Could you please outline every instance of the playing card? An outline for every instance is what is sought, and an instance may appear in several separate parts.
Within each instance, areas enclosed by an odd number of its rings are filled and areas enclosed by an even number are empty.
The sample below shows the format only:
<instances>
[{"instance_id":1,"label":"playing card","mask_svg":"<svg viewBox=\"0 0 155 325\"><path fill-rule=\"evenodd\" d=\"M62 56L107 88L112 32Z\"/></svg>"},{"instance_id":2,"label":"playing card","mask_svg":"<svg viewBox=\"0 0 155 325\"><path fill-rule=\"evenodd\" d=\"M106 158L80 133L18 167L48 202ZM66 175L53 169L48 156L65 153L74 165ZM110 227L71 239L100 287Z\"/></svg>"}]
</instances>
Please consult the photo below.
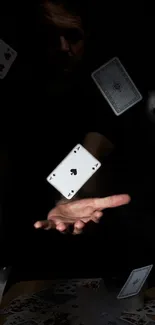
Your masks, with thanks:
<instances>
[{"instance_id":1,"label":"playing card","mask_svg":"<svg viewBox=\"0 0 155 325\"><path fill-rule=\"evenodd\" d=\"M150 300L152 301L147 301L149 302L145 303L144 308L143 308L146 314L151 315L155 315L155 300Z\"/></svg>"},{"instance_id":2,"label":"playing card","mask_svg":"<svg viewBox=\"0 0 155 325\"><path fill-rule=\"evenodd\" d=\"M128 309L124 310L124 313L128 313L131 314L129 313L133 314L144 315L145 313L144 307L142 308L140 308L129 310Z\"/></svg>"},{"instance_id":3,"label":"playing card","mask_svg":"<svg viewBox=\"0 0 155 325\"><path fill-rule=\"evenodd\" d=\"M100 297L97 292L83 287L80 287L77 292L77 298L63 306L64 310L67 310L71 312L74 316L78 316L80 319L81 323L85 324L86 325L91 325L98 324L102 325L104 324L101 318L104 311L103 300L104 299L100 299Z\"/></svg>"},{"instance_id":4,"label":"playing card","mask_svg":"<svg viewBox=\"0 0 155 325\"><path fill-rule=\"evenodd\" d=\"M85 183L99 168L102 164L88 152L82 145L78 144L73 149L67 156L53 171L47 178L47 181L57 189L62 195L68 199L71 199Z\"/></svg>"},{"instance_id":5,"label":"playing card","mask_svg":"<svg viewBox=\"0 0 155 325\"><path fill-rule=\"evenodd\" d=\"M123 113L128 109L137 103L142 99L142 96L138 90L130 77L118 58L115 57L108 62L92 73L92 77L97 86L117 116Z\"/></svg>"},{"instance_id":6,"label":"playing card","mask_svg":"<svg viewBox=\"0 0 155 325\"><path fill-rule=\"evenodd\" d=\"M78 282L77 285L79 287L83 287L93 290L97 291L100 287L100 284L102 280L101 278L95 278L93 279L80 279L82 280Z\"/></svg>"},{"instance_id":7,"label":"playing card","mask_svg":"<svg viewBox=\"0 0 155 325\"><path fill-rule=\"evenodd\" d=\"M127 322L131 324L140 325L146 325L149 321L149 320L145 315L141 315L129 313L122 313L121 317L119 318L122 320Z\"/></svg>"},{"instance_id":8,"label":"playing card","mask_svg":"<svg viewBox=\"0 0 155 325\"><path fill-rule=\"evenodd\" d=\"M28 310L32 313L34 312L35 313L40 312L40 310L46 309L51 307L53 305L51 300L50 302L41 300L39 297L32 295L30 296L24 296L24 298L21 296L11 301L9 305L6 308L2 309L0 314L16 314L20 312L24 312Z\"/></svg>"},{"instance_id":9,"label":"playing card","mask_svg":"<svg viewBox=\"0 0 155 325\"><path fill-rule=\"evenodd\" d=\"M8 316L4 324L7 325L14 325L18 324L23 323L26 321L32 321L31 316L32 315L28 312L18 312L18 313Z\"/></svg>"},{"instance_id":10,"label":"playing card","mask_svg":"<svg viewBox=\"0 0 155 325\"><path fill-rule=\"evenodd\" d=\"M80 279L70 280L64 279L66 280L62 280L58 279L60 280L53 280L52 286L51 284L50 287L51 288L47 288L33 294L35 296L46 301L50 301L53 299L53 295L63 295L67 297L72 296L72 297L76 295L76 291L77 283L80 282Z\"/></svg>"},{"instance_id":11,"label":"playing card","mask_svg":"<svg viewBox=\"0 0 155 325\"><path fill-rule=\"evenodd\" d=\"M119 299L130 297L135 295L139 293L147 278L153 266L154 265L150 265L137 269L133 270L130 274L126 282L117 297Z\"/></svg>"},{"instance_id":12,"label":"playing card","mask_svg":"<svg viewBox=\"0 0 155 325\"><path fill-rule=\"evenodd\" d=\"M3 79L7 74L13 63L16 58L17 54L18 53L2 40L0 38L0 79Z\"/></svg>"},{"instance_id":13,"label":"playing card","mask_svg":"<svg viewBox=\"0 0 155 325\"><path fill-rule=\"evenodd\" d=\"M62 282L58 283L56 287L55 288L54 292L57 293L59 293L69 295L76 295L76 283L72 283L72 281L70 280L67 281L66 279L66 282Z\"/></svg>"},{"instance_id":14,"label":"playing card","mask_svg":"<svg viewBox=\"0 0 155 325\"><path fill-rule=\"evenodd\" d=\"M73 318L71 314L66 312L61 312L57 311L59 312L53 312L53 315L49 315L51 316L49 317L44 321L44 325L57 324L62 325L60 324L65 325L63 324L67 325L71 325L72 323L72 318Z\"/></svg>"}]
</instances>

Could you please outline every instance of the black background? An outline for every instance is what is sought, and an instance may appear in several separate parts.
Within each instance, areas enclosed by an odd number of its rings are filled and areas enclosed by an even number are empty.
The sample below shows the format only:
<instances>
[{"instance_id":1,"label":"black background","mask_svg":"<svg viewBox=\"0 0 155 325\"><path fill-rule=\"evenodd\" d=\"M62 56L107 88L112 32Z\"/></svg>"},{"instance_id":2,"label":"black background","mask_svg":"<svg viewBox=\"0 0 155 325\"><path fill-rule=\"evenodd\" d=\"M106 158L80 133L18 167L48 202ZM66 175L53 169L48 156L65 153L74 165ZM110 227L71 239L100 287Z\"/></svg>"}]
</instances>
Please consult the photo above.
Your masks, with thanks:
<instances>
[{"instance_id":1,"label":"black background","mask_svg":"<svg viewBox=\"0 0 155 325\"><path fill-rule=\"evenodd\" d=\"M82 67L72 80L72 88L64 89L61 85L58 93L53 91L55 83L42 56L43 50L43 41L38 32L38 3L20 2L12 2L1 5L0 16L0 37L18 52L18 56L5 79L0 81L1 109L1 151L6 153L8 160L8 166L2 185L3 226L2 231L3 258L9 263L28 263L28 269L34 268L34 263L40 269L52 270L56 276L60 274L70 276L76 274L93 275L107 273L120 273L132 268L153 262L154 248L154 126L147 120L146 111L146 103L148 90L154 89L154 38L153 13L149 7L144 11L143 4L137 7L132 2L103 4L101 2L89 3L89 18L87 22L91 31ZM97 131L107 136L116 145L116 155L112 159L114 179L111 193L127 191L133 197L130 206L107 212L100 225L88 229L84 235L75 238L69 235L63 236L53 231L48 233L41 231L37 232L33 228L33 221L45 218L47 213L54 205L57 194L55 190L46 183L45 178L53 168L76 143L81 142L85 134L90 131ZM133 79L143 96L143 101L119 117L115 116L91 80L89 73L114 56L118 56ZM88 8L88 3L84 2L85 7Z\"/></svg>"}]
</instances>

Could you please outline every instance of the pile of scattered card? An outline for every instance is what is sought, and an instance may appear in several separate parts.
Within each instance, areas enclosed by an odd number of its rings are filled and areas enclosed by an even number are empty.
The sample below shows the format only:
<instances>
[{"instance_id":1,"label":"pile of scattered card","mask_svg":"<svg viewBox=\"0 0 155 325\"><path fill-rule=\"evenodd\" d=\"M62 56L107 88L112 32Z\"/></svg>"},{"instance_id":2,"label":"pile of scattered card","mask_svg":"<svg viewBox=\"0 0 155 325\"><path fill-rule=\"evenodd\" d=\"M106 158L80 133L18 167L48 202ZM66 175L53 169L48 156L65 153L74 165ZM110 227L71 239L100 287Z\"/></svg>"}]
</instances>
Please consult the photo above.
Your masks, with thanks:
<instances>
[{"instance_id":1,"label":"pile of scattered card","mask_svg":"<svg viewBox=\"0 0 155 325\"><path fill-rule=\"evenodd\" d=\"M120 318L121 320L126 322L130 324L137 325L144 325L148 324L151 320L143 313L145 312L137 313L139 314L132 312L134 313L129 312L126 312L122 313L122 314Z\"/></svg>"},{"instance_id":2,"label":"pile of scattered card","mask_svg":"<svg viewBox=\"0 0 155 325\"><path fill-rule=\"evenodd\" d=\"M151 325L155 324L155 321L153 320L154 318L155 320L155 300L152 300L145 303L143 308L139 308L131 311L130 312L124 311L121 315L120 319L130 324L138 324L147 325L145 324ZM153 319L151 317L153 316Z\"/></svg>"}]
</instances>

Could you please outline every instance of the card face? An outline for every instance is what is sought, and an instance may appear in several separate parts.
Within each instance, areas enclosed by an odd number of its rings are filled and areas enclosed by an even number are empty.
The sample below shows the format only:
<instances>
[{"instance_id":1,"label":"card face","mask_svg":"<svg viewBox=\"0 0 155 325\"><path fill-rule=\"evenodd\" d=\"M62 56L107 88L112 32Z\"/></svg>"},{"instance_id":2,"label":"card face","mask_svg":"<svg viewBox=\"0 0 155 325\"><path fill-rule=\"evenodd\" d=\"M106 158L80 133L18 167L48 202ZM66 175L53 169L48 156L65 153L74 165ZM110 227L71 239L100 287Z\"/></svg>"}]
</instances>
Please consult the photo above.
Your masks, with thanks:
<instances>
[{"instance_id":1,"label":"card face","mask_svg":"<svg viewBox=\"0 0 155 325\"><path fill-rule=\"evenodd\" d=\"M146 302L146 303L143 309L144 309L145 313L149 315L154 315L155 317L155 300L153 300Z\"/></svg>"},{"instance_id":2,"label":"card face","mask_svg":"<svg viewBox=\"0 0 155 325\"><path fill-rule=\"evenodd\" d=\"M32 313L28 312L18 312L15 314L9 315L6 320L5 323L7 325L15 325L24 324L29 322L30 325L35 325L35 324L37 325L37 323L35 323L35 321L30 318Z\"/></svg>"},{"instance_id":3,"label":"card face","mask_svg":"<svg viewBox=\"0 0 155 325\"><path fill-rule=\"evenodd\" d=\"M130 274L125 284L117 297L119 299L130 297L135 295L139 293L145 282L153 266L154 265L150 265L148 266L133 270Z\"/></svg>"},{"instance_id":4,"label":"card face","mask_svg":"<svg viewBox=\"0 0 155 325\"><path fill-rule=\"evenodd\" d=\"M77 144L73 149L65 158L53 171L47 178L47 181L57 189L62 195L68 199L71 199L87 181L99 168L102 164L95 158L80 144Z\"/></svg>"},{"instance_id":5,"label":"card face","mask_svg":"<svg viewBox=\"0 0 155 325\"><path fill-rule=\"evenodd\" d=\"M144 315L140 315L132 313L122 313L121 317L119 318L122 320L130 324L141 325L146 325L148 322L148 318L143 314Z\"/></svg>"},{"instance_id":6,"label":"card face","mask_svg":"<svg viewBox=\"0 0 155 325\"><path fill-rule=\"evenodd\" d=\"M17 56L17 52L13 49L7 44L2 40L0 38L0 79L3 79L7 74L13 63Z\"/></svg>"},{"instance_id":7,"label":"card face","mask_svg":"<svg viewBox=\"0 0 155 325\"><path fill-rule=\"evenodd\" d=\"M128 109L137 103L142 99L142 96L135 85L125 69L118 58L116 56L98 69L92 73L92 77L97 86L109 104L116 115L118 116L125 112Z\"/></svg>"}]
</instances>

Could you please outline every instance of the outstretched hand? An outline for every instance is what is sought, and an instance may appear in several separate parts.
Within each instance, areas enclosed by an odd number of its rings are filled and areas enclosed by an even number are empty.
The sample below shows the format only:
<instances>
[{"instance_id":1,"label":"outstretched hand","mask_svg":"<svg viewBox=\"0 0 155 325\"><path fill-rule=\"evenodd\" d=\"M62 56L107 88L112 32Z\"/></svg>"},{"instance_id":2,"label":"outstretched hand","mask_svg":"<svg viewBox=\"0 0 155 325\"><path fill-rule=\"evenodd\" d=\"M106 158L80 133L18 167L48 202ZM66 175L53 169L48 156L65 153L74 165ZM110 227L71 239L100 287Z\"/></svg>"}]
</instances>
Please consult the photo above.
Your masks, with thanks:
<instances>
[{"instance_id":1,"label":"outstretched hand","mask_svg":"<svg viewBox=\"0 0 155 325\"><path fill-rule=\"evenodd\" d=\"M116 195L108 197L102 198L95 198L76 200L68 203L61 202L54 208L50 211L47 217L47 220L41 221L37 221L34 226L36 228L43 228L47 230L54 228L61 232L63 232L67 229L70 224L74 225L74 234L79 234L82 230L84 228L85 224L91 221L98 223L100 218L104 215L102 210L109 208L112 208L124 205L129 203L130 199L129 195L122 194L124 195Z\"/></svg>"}]
</instances>

